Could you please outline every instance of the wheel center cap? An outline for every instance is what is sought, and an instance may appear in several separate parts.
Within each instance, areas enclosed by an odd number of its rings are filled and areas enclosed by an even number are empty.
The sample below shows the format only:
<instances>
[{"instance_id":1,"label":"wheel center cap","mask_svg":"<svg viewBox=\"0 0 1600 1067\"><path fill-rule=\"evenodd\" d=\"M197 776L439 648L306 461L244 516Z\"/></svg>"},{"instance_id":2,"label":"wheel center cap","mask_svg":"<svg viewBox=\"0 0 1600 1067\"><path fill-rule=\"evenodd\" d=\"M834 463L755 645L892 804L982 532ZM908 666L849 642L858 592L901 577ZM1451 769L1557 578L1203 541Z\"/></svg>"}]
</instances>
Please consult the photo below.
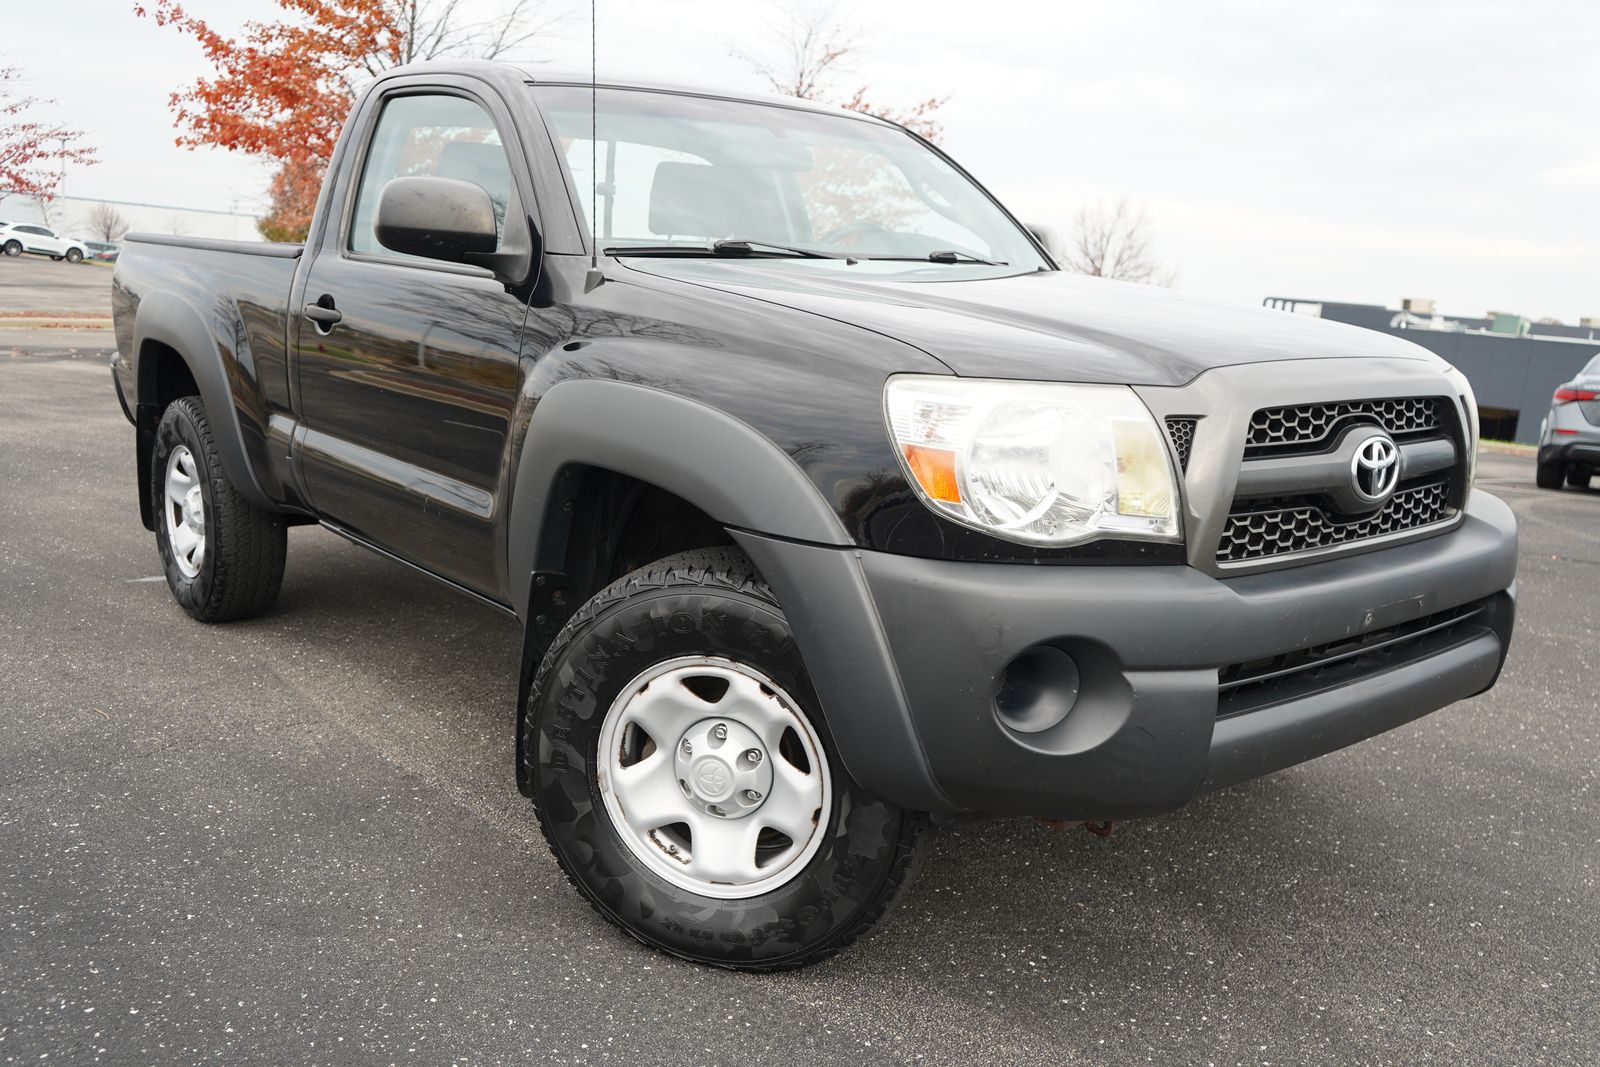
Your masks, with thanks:
<instances>
[{"instance_id":1,"label":"wheel center cap","mask_svg":"<svg viewBox=\"0 0 1600 1067\"><path fill-rule=\"evenodd\" d=\"M729 766L718 758L709 756L697 761L693 769L692 784L695 791L702 799L709 801L719 801L727 797L733 790L734 776Z\"/></svg>"},{"instance_id":2,"label":"wheel center cap","mask_svg":"<svg viewBox=\"0 0 1600 1067\"><path fill-rule=\"evenodd\" d=\"M677 780L685 796L703 811L718 818L738 818L760 807L773 785L772 761L761 738L747 726L731 716L703 719L689 728L679 739L675 755Z\"/></svg>"}]
</instances>

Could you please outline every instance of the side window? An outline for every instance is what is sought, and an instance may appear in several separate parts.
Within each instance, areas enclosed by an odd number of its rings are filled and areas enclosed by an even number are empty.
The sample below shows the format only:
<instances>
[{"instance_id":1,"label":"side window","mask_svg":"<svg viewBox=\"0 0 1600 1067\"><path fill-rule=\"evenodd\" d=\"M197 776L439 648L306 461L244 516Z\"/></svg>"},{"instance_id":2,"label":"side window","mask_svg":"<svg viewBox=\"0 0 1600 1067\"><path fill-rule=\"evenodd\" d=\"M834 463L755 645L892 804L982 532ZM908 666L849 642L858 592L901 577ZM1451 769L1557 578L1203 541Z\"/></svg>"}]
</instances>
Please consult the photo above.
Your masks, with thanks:
<instances>
[{"instance_id":1,"label":"side window","mask_svg":"<svg viewBox=\"0 0 1600 1067\"><path fill-rule=\"evenodd\" d=\"M442 93L395 96L384 104L367 151L356 196L347 245L350 251L397 257L401 255L379 245L373 228L382 188L397 177L430 176L469 181L481 186L492 199L502 242L508 212L515 209L516 195L506 148L490 114L476 101Z\"/></svg>"}]
</instances>

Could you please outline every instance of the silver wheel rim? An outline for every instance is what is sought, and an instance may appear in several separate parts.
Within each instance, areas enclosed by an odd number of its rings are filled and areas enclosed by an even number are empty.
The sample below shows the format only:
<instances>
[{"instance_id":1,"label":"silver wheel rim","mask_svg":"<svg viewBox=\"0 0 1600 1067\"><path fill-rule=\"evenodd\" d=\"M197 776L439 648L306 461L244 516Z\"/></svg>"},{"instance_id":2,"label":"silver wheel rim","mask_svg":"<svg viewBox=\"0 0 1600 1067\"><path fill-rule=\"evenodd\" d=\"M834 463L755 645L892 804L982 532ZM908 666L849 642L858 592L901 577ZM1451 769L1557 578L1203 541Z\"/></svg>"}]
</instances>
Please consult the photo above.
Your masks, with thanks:
<instances>
[{"instance_id":1,"label":"silver wheel rim","mask_svg":"<svg viewBox=\"0 0 1600 1067\"><path fill-rule=\"evenodd\" d=\"M164 483L164 513L169 545L179 571L186 578L193 579L198 575L203 564L206 546L204 498L195 460L190 450L185 445L177 445L167 460Z\"/></svg>"},{"instance_id":2,"label":"silver wheel rim","mask_svg":"<svg viewBox=\"0 0 1600 1067\"><path fill-rule=\"evenodd\" d=\"M606 810L621 839L652 871L673 884L703 896L724 899L750 898L775 890L797 876L816 853L826 833L832 802L830 771L818 735L791 697L760 671L724 658L698 656L662 661L631 680L611 706L601 727L596 775Z\"/></svg>"}]
</instances>

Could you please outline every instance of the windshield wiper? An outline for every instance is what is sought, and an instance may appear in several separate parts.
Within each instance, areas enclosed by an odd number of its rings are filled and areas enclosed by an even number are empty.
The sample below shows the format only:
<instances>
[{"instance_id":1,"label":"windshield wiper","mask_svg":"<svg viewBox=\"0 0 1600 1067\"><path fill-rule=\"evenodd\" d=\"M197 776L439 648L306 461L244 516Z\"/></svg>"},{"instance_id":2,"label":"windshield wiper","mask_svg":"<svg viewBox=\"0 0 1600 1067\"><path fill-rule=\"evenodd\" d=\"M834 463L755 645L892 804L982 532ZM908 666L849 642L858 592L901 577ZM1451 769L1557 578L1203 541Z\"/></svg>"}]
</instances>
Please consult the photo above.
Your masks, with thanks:
<instances>
[{"instance_id":1,"label":"windshield wiper","mask_svg":"<svg viewBox=\"0 0 1600 1067\"><path fill-rule=\"evenodd\" d=\"M938 250L923 256L858 256L859 259L877 261L908 262L962 263L997 266L1009 266L1007 262L989 260L964 251L946 250Z\"/></svg>"},{"instance_id":2,"label":"windshield wiper","mask_svg":"<svg viewBox=\"0 0 1600 1067\"><path fill-rule=\"evenodd\" d=\"M623 256L629 255L652 256L735 256L758 257L792 256L802 258L842 259L847 257L800 247L746 239L720 239L705 245L614 246L602 249L606 255Z\"/></svg>"},{"instance_id":3,"label":"windshield wiper","mask_svg":"<svg viewBox=\"0 0 1600 1067\"><path fill-rule=\"evenodd\" d=\"M989 260L967 252L954 250L937 250L929 253L926 259L931 262L946 263L966 262L984 265L1008 265L1003 262Z\"/></svg>"},{"instance_id":4,"label":"windshield wiper","mask_svg":"<svg viewBox=\"0 0 1600 1067\"><path fill-rule=\"evenodd\" d=\"M791 246L756 240L740 239L725 239L712 242L712 249L719 254L732 255L760 255L774 252L791 254L799 257L810 258L839 259L847 257L796 246Z\"/></svg>"}]
</instances>

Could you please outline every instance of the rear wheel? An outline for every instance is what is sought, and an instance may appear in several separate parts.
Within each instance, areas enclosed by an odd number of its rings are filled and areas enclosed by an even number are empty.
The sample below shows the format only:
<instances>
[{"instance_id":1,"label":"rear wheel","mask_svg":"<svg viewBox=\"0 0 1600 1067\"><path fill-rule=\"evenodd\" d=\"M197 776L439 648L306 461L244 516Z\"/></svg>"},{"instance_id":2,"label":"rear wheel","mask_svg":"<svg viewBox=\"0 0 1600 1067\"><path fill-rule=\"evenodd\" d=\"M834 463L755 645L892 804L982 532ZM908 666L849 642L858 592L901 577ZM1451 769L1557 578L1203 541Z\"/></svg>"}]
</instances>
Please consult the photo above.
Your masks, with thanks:
<instances>
[{"instance_id":1,"label":"rear wheel","mask_svg":"<svg viewBox=\"0 0 1600 1067\"><path fill-rule=\"evenodd\" d=\"M3 249L5 255L14 257L20 256L23 250L22 245L17 240L11 240L6 242Z\"/></svg>"},{"instance_id":2,"label":"rear wheel","mask_svg":"<svg viewBox=\"0 0 1600 1067\"><path fill-rule=\"evenodd\" d=\"M1548 489L1557 489L1561 488L1565 474L1565 465L1554 461L1547 462L1539 461L1536 465L1536 483L1539 488Z\"/></svg>"},{"instance_id":3,"label":"rear wheel","mask_svg":"<svg viewBox=\"0 0 1600 1067\"><path fill-rule=\"evenodd\" d=\"M693 961L746 970L776 970L802 966L836 953L876 925L909 878L925 819L870 797L836 759L799 651L772 594L745 556L731 548L684 553L642 568L597 594L564 628L545 658L529 695L524 751L530 754L537 811L551 848L570 880L602 915L648 945Z\"/></svg>"},{"instance_id":4,"label":"rear wheel","mask_svg":"<svg viewBox=\"0 0 1600 1067\"><path fill-rule=\"evenodd\" d=\"M1587 468L1569 467L1566 473L1566 483L1568 487L1574 488L1585 489L1589 486L1591 475Z\"/></svg>"},{"instance_id":5,"label":"rear wheel","mask_svg":"<svg viewBox=\"0 0 1600 1067\"><path fill-rule=\"evenodd\" d=\"M83 253L77 248L72 248L67 251L65 257L69 264L76 264L82 261L83 257Z\"/></svg>"},{"instance_id":6,"label":"rear wheel","mask_svg":"<svg viewBox=\"0 0 1600 1067\"><path fill-rule=\"evenodd\" d=\"M158 546L171 592L188 614L202 622L223 622L251 617L267 610L275 600L281 584L286 556L286 528L280 515L257 508L235 490L224 473L212 430L199 397L186 397L169 405L157 428L150 483Z\"/></svg>"}]
</instances>

